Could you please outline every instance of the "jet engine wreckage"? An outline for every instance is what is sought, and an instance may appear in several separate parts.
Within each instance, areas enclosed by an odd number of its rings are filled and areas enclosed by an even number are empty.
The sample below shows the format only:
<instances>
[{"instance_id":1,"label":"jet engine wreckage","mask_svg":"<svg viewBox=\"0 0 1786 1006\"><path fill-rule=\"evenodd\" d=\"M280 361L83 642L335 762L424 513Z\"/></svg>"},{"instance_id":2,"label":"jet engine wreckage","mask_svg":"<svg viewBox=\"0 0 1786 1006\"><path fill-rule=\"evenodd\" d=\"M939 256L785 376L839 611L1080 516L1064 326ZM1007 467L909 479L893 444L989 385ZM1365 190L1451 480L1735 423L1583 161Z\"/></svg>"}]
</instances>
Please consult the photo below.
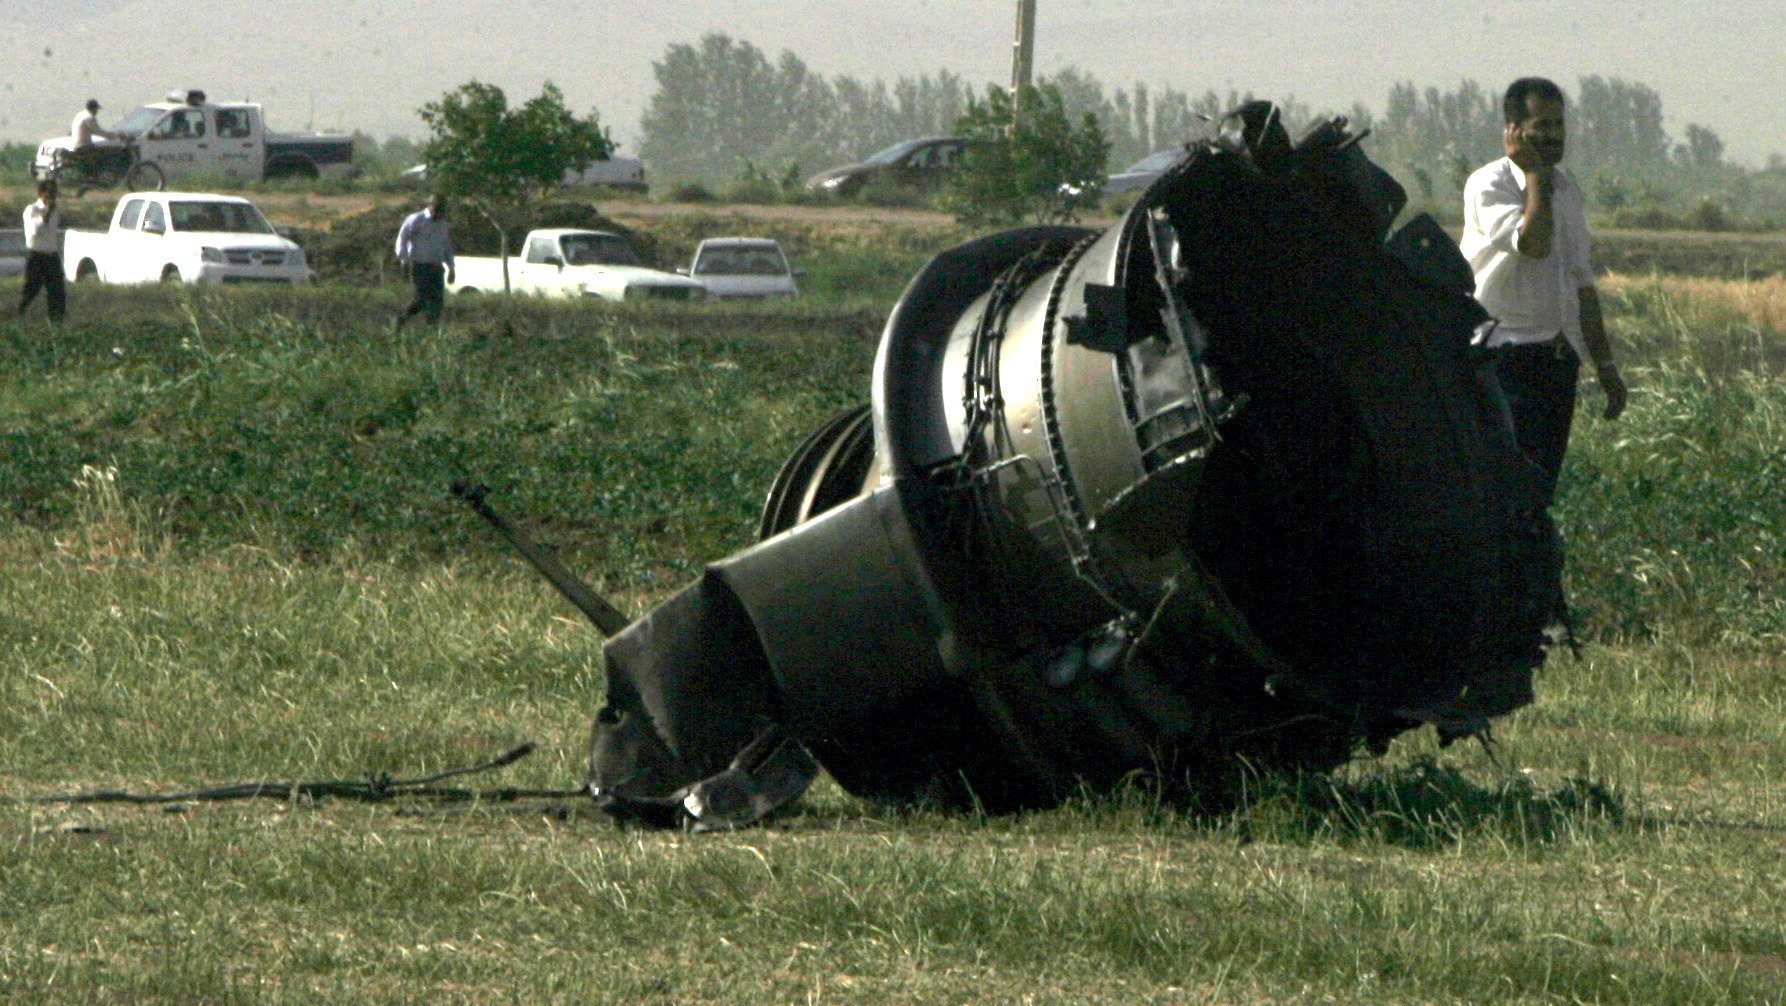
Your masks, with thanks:
<instances>
[{"instance_id":1,"label":"jet engine wreckage","mask_svg":"<svg viewBox=\"0 0 1786 1006\"><path fill-rule=\"evenodd\" d=\"M605 632L608 692L591 740L590 792L616 816L717 827L753 822L798 796L822 765L846 791L880 801L1004 810L1042 806L1146 772L1167 790L1219 805L1241 766L1325 770L1425 723L1447 740L1486 732L1491 719L1526 704L1560 594L1561 542L1533 496L1492 371L1470 336L1485 320L1456 247L1427 216L1389 234L1406 198L1336 118L1291 141L1270 104L1252 102L1229 117L1106 231L1040 225L985 236L938 255L913 279L887 321L873 371L872 404L838 416L801 444L768 491L757 544L708 566L700 578L630 625L561 568L541 567ZM515 538L476 488L454 488Z\"/></svg>"}]
</instances>

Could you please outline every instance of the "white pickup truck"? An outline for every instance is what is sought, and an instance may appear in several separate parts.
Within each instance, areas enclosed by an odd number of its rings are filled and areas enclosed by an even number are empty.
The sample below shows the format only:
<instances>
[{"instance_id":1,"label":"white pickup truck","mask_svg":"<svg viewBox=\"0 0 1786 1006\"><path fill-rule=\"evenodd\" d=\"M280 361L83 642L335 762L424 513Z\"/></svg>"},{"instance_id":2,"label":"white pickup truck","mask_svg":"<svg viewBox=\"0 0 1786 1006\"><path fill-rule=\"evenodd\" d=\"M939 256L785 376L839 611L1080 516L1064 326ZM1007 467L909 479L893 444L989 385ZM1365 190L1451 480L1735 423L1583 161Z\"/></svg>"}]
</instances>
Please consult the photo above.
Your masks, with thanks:
<instances>
[{"instance_id":1,"label":"white pickup truck","mask_svg":"<svg viewBox=\"0 0 1786 1006\"><path fill-rule=\"evenodd\" d=\"M523 254L509 257L509 285L513 292L564 298L592 296L615 301L649 299L702 300L707 289L696 280L645 267L626 237L610 232L579 229L541 229L530 232L523 244ZM499 292L504 289L501 257L458 257L455 266L455 277L448 289L458 293Z\"/></svg>"},{"instance_id":2,"label":"white pickup truck","mask_svg":"<svg viewBox=\"0 0 1786 1006\"><path fill-rule=\"evenodd\" d=\"M97 280L112 283L176 282L197 283L306 283L314 277L303 252L295 243L280 235L252 203L239 197L212 194L143 192L121 196L106 232L68 230L64 237L63 262L68 278L77 281Z\"/></svg>"},{"instance_id":3,"label":"white pickup truck","mask_svg":"<svg viewBox=\"0 0 1786 1006\"><path fill-rule=\"evenodd\" d=\"M103 145L95 164L94 181L103 184L123 183L136 190L160 189L168 182L199 171L248 179L315 178L324 175L348 175L354 171L352 137L274 133L266 129L262 106L254 103L210 103L201 91L169 93L167 101L140 106L111 130L122 142ZM41 143L30 170L35 178L53 177L62 170L73 140L65 135Z\"/></svg>"}]
</instances>

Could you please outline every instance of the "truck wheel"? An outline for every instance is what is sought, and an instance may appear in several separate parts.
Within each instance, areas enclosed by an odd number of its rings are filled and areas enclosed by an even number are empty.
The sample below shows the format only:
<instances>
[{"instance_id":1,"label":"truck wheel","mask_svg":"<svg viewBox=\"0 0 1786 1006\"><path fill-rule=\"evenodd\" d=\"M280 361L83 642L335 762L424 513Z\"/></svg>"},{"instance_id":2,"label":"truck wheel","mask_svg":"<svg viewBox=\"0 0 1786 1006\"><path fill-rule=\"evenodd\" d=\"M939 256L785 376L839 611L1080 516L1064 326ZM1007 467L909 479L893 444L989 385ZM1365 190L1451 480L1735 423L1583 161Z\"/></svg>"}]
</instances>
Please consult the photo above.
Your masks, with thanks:
<instances>
[{"instance_id":1,"label":"truck wheel","mask_svg":"<svg viewBox=\"0 0 1786 1006\"><path fill-rule=\"evenodd\" d=\"M177 267L172 264L165 266L160 276L161 283L177 283L181 282L181 277Z\"/></svg>"},{"instance_id":2,"label":"truck wheel","mask_svg":"<svg viewBox=\"0 0 1786 1006\"><path fill-rule=\"evenodd\" d=\"M98 281L99 275L95 263L89 259L83 259L77 267L75 277L76 283Z\"/></svg>"},{"instance_id":3,"label":"truck wheel","mask_svg":"<svg viewBox=\"0 0 1786 1006\"><path fill-rule=\"evenodd\" d=\"M133 191L161 191L165 185L165 175L159 167L152 163L137 163L130 168L124 179L128 188Z\"/></svg>"},{"instance_id":4,"label":"truck wheel","mask_svg":"<svg viewBox=\"0 0 1786 1006\"><path fill-rule=\"evenodd\" d=\"M299 158L284 158L268 164L265 170L265 177L270 180L295 178L315 181L319 176L319 171L312 162Z\"/></svg>"}]
</instances>

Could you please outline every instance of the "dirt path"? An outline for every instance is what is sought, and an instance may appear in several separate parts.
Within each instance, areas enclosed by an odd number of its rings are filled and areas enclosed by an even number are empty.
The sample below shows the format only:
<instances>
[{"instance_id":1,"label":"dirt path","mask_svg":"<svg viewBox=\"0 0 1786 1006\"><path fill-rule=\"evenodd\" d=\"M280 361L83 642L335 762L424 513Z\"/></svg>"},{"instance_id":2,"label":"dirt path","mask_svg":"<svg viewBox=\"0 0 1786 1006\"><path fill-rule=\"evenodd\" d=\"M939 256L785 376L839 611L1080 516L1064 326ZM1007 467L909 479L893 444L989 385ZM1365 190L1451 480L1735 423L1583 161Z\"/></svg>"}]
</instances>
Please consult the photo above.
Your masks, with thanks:
<instances>
[{"instance_id":1,"label":"dirt path","mask_svg":"<svg viewBox=\"0 0 1786 1006\"><path fill-rule=\"evenodd\" d=\"M939 227L953 226L953 218L944 212L922 209L846 205L826 206L654 202L636 198L597 200L597 204L605 215L616 218L652 219L693 214L738 216L753 220ZM274 222L313 225L362 211L381 204L421 204L425 194L418 192L378 192L319 193L298 191L230 192L252 199ZM84 216L109 213L122 191L118 190L94 190L77 197L65 193L62 201L66 209ZM0 185L0 203L23 205L35 197L28 184Z\"/></svg>"},{"instance_id":2,"label":"dirt path","mask_svg":"<svg viewBox=\"0 0 1786 1006\"><path fill-rule=\"evenodd\" d=\"M865 206L756 205L750 204L664 203L635 200L612 200L598 202L603 213L611 217L644 219L691 214L722 214L756 220L778 220L810 223L893 224L917 227L953 227L954 221L950 215L935 210Z\"/></svg>"}]
</instances>

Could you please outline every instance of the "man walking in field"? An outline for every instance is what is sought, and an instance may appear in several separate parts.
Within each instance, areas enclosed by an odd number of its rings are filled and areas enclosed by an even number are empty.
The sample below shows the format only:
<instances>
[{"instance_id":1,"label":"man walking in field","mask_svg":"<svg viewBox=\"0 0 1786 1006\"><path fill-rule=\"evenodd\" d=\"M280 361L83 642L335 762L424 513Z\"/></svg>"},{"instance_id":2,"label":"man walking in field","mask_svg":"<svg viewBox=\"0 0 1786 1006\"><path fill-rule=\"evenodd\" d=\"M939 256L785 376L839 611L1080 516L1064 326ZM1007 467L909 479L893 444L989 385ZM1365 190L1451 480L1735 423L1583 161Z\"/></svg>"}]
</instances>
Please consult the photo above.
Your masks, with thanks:
<instances>
[{"instance_id":1,"label":"man walking in field","mask_svg":"<svg viewBox=\"0 0 1786 1006\"><path fill-rule=\"evenodd\" d=\"M65 316L66 290L61 251L63 232L61 215L57 205L57 191L54 182L43 180L37 184L38 199L24 210L22 217L27 254L21 299L17 313L22 317L39 291L45 292L48 317L52 323L60 323Z\"/></svg>"},{"instance_id":2,"label":"man walking in field","mask_svg":"<svg viewBox=\"0 0 1786 1006\"><path fill-rule=\"evenodd\" d=\"M1505 157L1476 170L1465 183L1462 251L1475 274L1477 299L1496 320L1486 344L1496 350L1496 370L1510 407L1519 448L1542 471L1542 502L1547 508L1553 499L1572 424L1580 363L1591 362L1605 397L1604 418L1615 419L1625 408L1627 390L1608 345L1593 275L1582 190L1559 165L1565 149L1565 101L1560 88L1548 79L1529 77L1512 82L1503 101Z\"/></svg>"},{"instance_id":3,"label":"man walking in field","mask_svg":"<svg viewBox=\"0 0 1786 1006\"><path fill-rule=\"evenodd\" d=\"M444 305L445 284L454 279L454 257L444 198L436 193L425 209L407 217L399 229L394 251L399 262L410 271L415 292L414 299L396 318L394 331L399 333L410 318L417 314L424 314L430 323L438 323Z\"/></svg>"}]
</instances>

